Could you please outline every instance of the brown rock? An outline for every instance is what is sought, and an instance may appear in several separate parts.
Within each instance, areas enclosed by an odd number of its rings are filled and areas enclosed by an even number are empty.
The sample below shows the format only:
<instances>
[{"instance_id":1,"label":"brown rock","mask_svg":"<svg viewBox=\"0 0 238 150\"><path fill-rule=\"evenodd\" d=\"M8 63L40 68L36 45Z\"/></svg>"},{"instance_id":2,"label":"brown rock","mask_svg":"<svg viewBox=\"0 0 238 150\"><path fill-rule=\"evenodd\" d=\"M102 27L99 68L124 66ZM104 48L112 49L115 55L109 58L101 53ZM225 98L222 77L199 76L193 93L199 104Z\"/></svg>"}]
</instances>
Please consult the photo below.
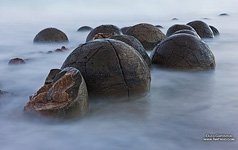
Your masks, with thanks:
<instances>
[{"instance_id":1,"label":"brown rock","mask_svg":"<svg viewBox=\"0 0 238 150\"><path fill-rule=\"evenodd\" d=\"M154 50L151 56L152 58L152 63L157 64L162 67L175 69L186 70L203 70L214 69L215 67L215 59L213 54L206 43L194 36L187 34L178 34L169 37L158 45Z\"/></svg>"},{"instance_id":2,"label":"brown rock","mask_svg":"<svg viewBox=\"0 0 238 150\"><path fill-rule=\"evenodd\" d=\"M87 42L93 40L96 34L101 33L111 34L113 35L120 34L120 30L117 26L111 25L102 25L100 26L99 26L95 28L92 30L91 31L88 35L86 41Z\"/></svg>"},{"instance_id":3,"label":"brown rock","mask_svg":"<svg viewBox=\"0 0 238 150\"><path fill-rule=\"evenodd\" d=\"M88 99L87 88L83 78L81 75L80 71L71 67L69 67L62 70L58 69L52 69L46 79L45 83L37 92L37 93L30 97L29 101L23 109L27 112L36 112L48 116L66 117L67 116L80 116L85 114L88 110Z\"/></svg>"},{"instance_id":4,"label":"brown rock","mask_svg":"<svg viewBox=\"0 0 238 150\"><path fill-rule=\"evenodd\" d=\"M95 40L81 45L72 52L65 61L61 68L70 67L74 67L80 70L86 82L88 88L89 96L96 98L109 98L113 97L112 101L117 98L137 96L145 95L149 91L150 87L150 80L151 80L149 67L145 62L139 53L132 47L123 42L116 40L108 40L103 39L99 40Z\"/></svg>"},{"instance_id":5,"label":"brown rock","mask_svg":"<svg viewBox=\"0 0 238 150\"><path fill-rule=\"evenodd\" d=\"M93 40L99 39L103 39L112 37L112 36L117 34L114 33L97 33L93 38Z\"/></svg>"},{"instance_id":6,"label":"brown rock","mask_svg":"<svg viewBox=\"0 0 238 150\"><path fill-rule=\"evenodd\" d=\"M35 36L34 41L36 43L51 43L58 42L56 43L63 42L68 42L68 38L65 33L55 28L47 28L41 31Z\"/></svg>"},{"instance_id":7,"label":"brown rock","mask_svg":"<svg viewBox=\"0 0 238 150\"><path fill-rule=\"evenodd\" d=\"M126 34L129 35L133 36L139 40L142 44L146 50L151 50L159 43L165 38L165 36L160 30L160 29L150 24L141 23L143 24L138 24L134 26L133 26L127 30Z\"/></svg>"}]
</instances>

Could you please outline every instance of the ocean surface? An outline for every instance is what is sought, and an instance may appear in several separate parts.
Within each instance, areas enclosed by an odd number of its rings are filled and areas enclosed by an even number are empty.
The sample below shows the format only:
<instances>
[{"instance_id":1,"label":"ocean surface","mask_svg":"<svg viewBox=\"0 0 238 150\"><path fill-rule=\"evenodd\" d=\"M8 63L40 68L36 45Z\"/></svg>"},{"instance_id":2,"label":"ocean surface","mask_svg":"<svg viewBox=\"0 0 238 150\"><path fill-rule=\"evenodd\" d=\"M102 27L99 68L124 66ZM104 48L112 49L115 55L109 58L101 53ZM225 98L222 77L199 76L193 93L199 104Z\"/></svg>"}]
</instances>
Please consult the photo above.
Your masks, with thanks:
<instances>
[{"instance_id":1,"label":"ocean surface","mask_svg":"<svg viewBox=\"0 0 238 150\"><path fill-rule=\"evenodd\" d=\"M145 0L131 1L121 0L117 1L99 0L84 1L80 0L62 1L64 0L50 1L44 0L40 1L20 0L0 0L0 89L14 94L0 97L0 150L79 150L189 150L236 150L238 146L238 141L230 142L208 142L202 141L206 134L232 134L233 138L238 138L238 35L238 0L178 0ZM205 40L216 57L216 67L215 71L195 72L188 72L170 71L152 67L151 92L145 97L134 101L113 103L100 103L92 107L90 112L86 117L63 121L36 117L27 117L23 112L23 108L29 98L43 83L50 69L55 68L60 68L65 59L79 44L84 43L88 33L76 32L80 26L87 25L94 27L103 24L112 24L122 27L144 22L163 26L162 32L166 33L167 29L174 24L179 23L185 24L194 20L201 20L218 28L221 35L211 40ZM39 31L48 27L55 27L65 32L71 41L67 44L33 44L33 38ZM15 56L29 60L23 65L8 65L8 61ZM70 51L59 53L45 54L49 51L55 50L65 45ZM217 16L221 13L228 13L230 16ZM179 20L170 20L177 17Z\"/></svg>"}]
</instances>

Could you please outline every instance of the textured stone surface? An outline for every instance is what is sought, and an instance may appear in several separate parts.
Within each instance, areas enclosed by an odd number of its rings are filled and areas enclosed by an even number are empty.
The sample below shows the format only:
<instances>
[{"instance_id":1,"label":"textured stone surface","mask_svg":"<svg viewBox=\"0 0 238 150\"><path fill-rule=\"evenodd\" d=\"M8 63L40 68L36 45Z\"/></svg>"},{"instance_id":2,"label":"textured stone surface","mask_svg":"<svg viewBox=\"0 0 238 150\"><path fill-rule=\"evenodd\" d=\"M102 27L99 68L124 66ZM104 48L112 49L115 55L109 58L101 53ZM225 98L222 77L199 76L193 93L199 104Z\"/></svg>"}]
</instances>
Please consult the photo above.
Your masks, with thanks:
<instances>
[{"instance_id":1,"label":"textured stone surface","mask_svg":"<svg viewBox=\"0 0 238 150\"><path fill-rule=\"evenodd\" d=\"M25 64L25 60L21 58L15 58L11 59L8 63L10 65L14 65Z\"/></svg>"},{"instance_id":2,"label":"textured stone surface","mask_svg":"<svg viewBox=\"0 0 238 150\"><path fill-rule=\"evenodd\" d=\"M56 43L63 42L68 42L68 38L65 33L55 28L47 28L41 31L35 36L34 41L36 43L51 43L58 42Z\"/></svg>"},{"instance_id":3,"label":"textured stone surface","mask_svg":"<svg viewBox=\"0 0 238 150\"><path fill-rule=\"evenodd\" d=\"M212 30L210 28L205 22L201 21L193 21L191 22L190 22L186 25L189 25L194 28L198 35L202 38L213 38L214 36Z\"/></svg>"},{"instance_id":4,"label":"textured stone surface","mask_svg":"<svg viewBox=\"0 0 238 150\"><path fill-rule=\"evenodd\" d=\"M177 31L186 29L187 30L195 31L196 32L191 26L187 25L180 24L176 24L172 26L167 30L166 37L167 35L167 37L171 35Z\"/></svg>"},{"instance_id":5,"label":"textured stone surface","mask_svg":"<svg viewBox=\"0 0 238 150\"><path fill-rule=\"evenodd\" d=\"M151 60L147 53L146 52L143 46L140 42L140 41L135 38L135 37L127 35L115 35L117 36L112 36L111 39L119 40L120 41L124 42L129 45L131 46L140 53L143 58L149 67L151 66Z\"/></svg>"},{"instance_id":6,"label":"textured stone surface","mask_svg":"<svg viewBox=\"0 0 238 150\"><path fill-rule=\"evenodd\" d=\"M120 29L123 34L125 34L130 27L130 26L126 27L123 27Z\"/></svg>"},{"instance_id":7,"label":"textured stone surface","mask_svg":"<svg viewBox=\"0 0 238 150\"><path fill-rule=\"evenodd\" d=\"M87 26L83 26L81 27L76 31L82 32L89 31L90 31L94 28Z\"/></svg>"},{"instance_id":8,"label":"textured stone surface","mask_svg":"<svg viewBox=\"0 0 238 150\"><path fill-rule=\"evenodd\" d=\"M86 41L87 42L93 40L96 34L101 33L111 34L113 35L120 34L120 30L117 26L111 25L101 25L97 27L92 30L91 31L88 35Z\"/></svg>"},{"instance_id":9,"label":"textured stone surface","mask_svg":"<svg viewBox=\"0 0 238 150\"><path fill-rule=\"evenodd\" d=\"M165 38L165 36L159 28L154 26L150 24L141 23L143 24L138 24L134 26L133 26L127 30L126 34L129 35L133 36L139 40L142 44L146 50L151 50L159 43Z\"/></svg>"},{"instance_id":10,"label":"textured stone surface","mask_svg":"<svg viewBox=\"0 0 238 150\"><path fill-rule=\"evenodd\" d=\"M201 39L199 35L197 34L195 30L191 30L183 29L184 30L179 30L174 33L173 34L173 35L178 34L189 34L195 36L200 39Z\"/></svg>"},{"instance_id":11,"label":"textured stone surface","mask_svg":"<svg viewBox=\"0 0 238 150\"><path fill-rule=\"evenodd\" d=\"M174 35L169 37L158 45L154 50L151 56L152 58L152 63L157 64L162 67L175 69L188 70L203 70L214 69L215 67L215 59L213 54L210 50L207 44L202 41L194 36L187 34L177 34L179 35Z\"/></svg>"},{"instance_id":12,"label":"textured stone surface","mask_svg":"<svg viewBox=\"0 0 238 150\"><path fill-rule=\"evenodd\" d=\"M85 114L88 110L88 99L87 88L83 78L81 75L80 71L71 67L69 67L62 70L58 69L52 69L47 77L44 85L32 96L31 96L29 101L23 109L27 112L36 112L48 116L58 116L62 117L67 116L81 116Z\"/></svg>"},{"instance_id":13,"label":"textured stone surface","mask_svg":"<svg viewBox=\"0 0 238 150\"><path fill-rule=\"evenodd\" d=\"M219 32L218 29L213 26L210 25L209 27L210 27L214 35L215 36L221 35L220 34Z\"/></svg>"},{"instance_id":14,"label":"textured stone surface","mask_svg":"<svg viewBox=\"0 0 238 150\"><path fill-rule=\"evenodd\" d=\"M100 39L104 39L109 38L115 35L115 33L97 33L93 38L93 40Z\"/></svg>"},{"instance_id":15,"label":"textured stone surface","mask_svg":"<svg viewBox=\"0 0 238 150\"><path fill-rule=\"evenodd\" d=\"M150 87L150 80L151 80L149 67L145 62L141 56L135 49L128 45L123 42L116 40L106 40L97 40L85 43L81 45L72 52L67 58L61 68L69 67L73 67L78 68L81 72L86 82L88 88L89 96L95 98L108 98L112 97L116 98L137 96L144 95L149 91Z\"/></svg>"}]
</instances>

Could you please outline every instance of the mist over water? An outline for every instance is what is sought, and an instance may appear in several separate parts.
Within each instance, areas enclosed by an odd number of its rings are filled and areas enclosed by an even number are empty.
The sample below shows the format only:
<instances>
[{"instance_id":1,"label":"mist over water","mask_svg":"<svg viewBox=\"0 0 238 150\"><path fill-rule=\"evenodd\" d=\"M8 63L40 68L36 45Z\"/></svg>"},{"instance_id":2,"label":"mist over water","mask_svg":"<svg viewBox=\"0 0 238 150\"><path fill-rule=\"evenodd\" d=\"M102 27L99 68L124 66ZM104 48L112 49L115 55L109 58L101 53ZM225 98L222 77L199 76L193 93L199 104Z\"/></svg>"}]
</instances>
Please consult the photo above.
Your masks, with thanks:
<instances>
[{"instance_id":1,"label":"mist over water","mask_svg":"<svg viewBox=\"0 0 238 150\"><path fill-rule=\"evenodd\" d=\"M214 133L226 133L238 138L238 122L237 118L238 112L238 60L238 36L238 23L237 0L202 0L198 1L190 0L184 0L178 1L174 0L158 1L154 0L122 1L97 0L85 1L74 0L67 2L62 0L52 1L32 1L0 0L0 89L15 94L0 97L0 150L31 150L53 149L62 150L66 149L101 150L121 150L128 149L147 150L174 149L179 150L190 149L197 150L206 149L210 150L237 149L238 145L237 140L233 142L206 142L202 141L205 134ZM79 27L85 25L96 26L110 23L121 27L136 24L142 22L148 22L155 25L160 24L165 28L161 30L166 34L167 28L176 23L184 23L203 18L210 18L206 22L218 28L221 35L211 40L206 41L215 56L217 65L215 71L201 72L183 72L163 70L155 67L151 70L152 79L150 92L146 97L129 102L107 103L100 103L91 107L91 112L85 118L68 121L57 121L44 118L28 117L23 113L23 108L29 98L43 83L50 69L55 68L60 68L63 62L70 52L80 44L84 43L88 33L82 33L76 32ZM47 27L56 27L65 32L69 38L70 42L66 44L33 44L33 38L38 32ZM25 65L9 66L8 61L14 56L29 59ZM46 54L46 52L59 48L64 45L69 48L69 52ZM223 17L217 16L225 11L231 16ZM170 20L175 17L180 20L174 21Z\"/></svg>"}]
</instances>

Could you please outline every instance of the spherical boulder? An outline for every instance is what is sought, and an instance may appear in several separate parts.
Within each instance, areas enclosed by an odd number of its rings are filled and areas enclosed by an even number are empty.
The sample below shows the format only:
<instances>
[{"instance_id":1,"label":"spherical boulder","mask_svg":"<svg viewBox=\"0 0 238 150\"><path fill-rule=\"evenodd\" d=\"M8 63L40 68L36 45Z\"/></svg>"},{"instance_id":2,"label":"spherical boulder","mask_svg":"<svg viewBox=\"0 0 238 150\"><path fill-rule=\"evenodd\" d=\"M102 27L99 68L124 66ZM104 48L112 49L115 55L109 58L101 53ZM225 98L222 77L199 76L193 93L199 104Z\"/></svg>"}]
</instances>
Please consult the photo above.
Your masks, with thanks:
<instances>
[{"instance_id":1,"label":"spherical boulder","mask_svg":"<svg viewBox=\"0 0 238 150\"><path fill-rule=\"evenodd\" d=\"M152 63L157 64L162 67L174 69L187 70L203 70L214 69L215 67L215 59L213 54L206 43L194 36L187 34L178 34L169 37L158 45L154 50L152 54L151 55L152 59Z\"/></svg>"},{"instance_id":2,"label":"spherical boulder","mask_svg":"<svg viewBox=\"0 0 238 150\"><path fill-rule=\"evenodd\" d=\"M76 31L83 32L90 31L94 28L87 26L83 26L81 27Z\"/></svg>"},{"instance_id":3,"label":"spherical boulder","mask_svg":"<svg viewBox=\"0 0 238 150\"><path fill-rule=\"evenodd\" d=\"M190 22L186 25L190 25L193 29L194 28L198 35L202 38L212 38L214 37L213 33L211 29L205 22L201 21L194 21Z\"/></svg>"},{"instance_id":4,"label":"spherical boulder","mask_svg":"<svg viewBox=\"0 0 238 150\"><path fill-rule=\"evenodd\" d=\"M64 42L68 42L68 38L65 33L55 28L47 28L41 31L35 36L34 41L36 43L52 43L57 42L55 43Z\"/></svg>"},{"instance_id":5,"label":"spherical boulder","mask_svg":"<svg viewBox=\"0 0 238 150\"><path fill-rule=\"evenodd\" d=\"M24 108L24 112L37 113L42 115L51 116L63 117L76 116L81 116L85 114L88 110L88 97L87 88L83 78L79 70L71 67L67 67L62 70L58 69L52 69L47 77L43 86L32 96L31 95L29 101Z\"/></svg>"},{"instance_id":6,"label":"spherical boulder","mask_svg":"<svg viewBox=\"0 0 238 150\"><path fill-rule=\"evenodd\" d=\"M200 39L201 39L199 35L197 34L195 30L194 31L192 30L182 29L184 30L179 30L172 34L172 35L179 34L189 34L195 36Z\"/></svg>"},{"instance_id":7,"label":"spherical boulder","mask_svg":"<svg viewBox=\"0 0 238 150\"><path fill-rule=\"evenodd\" d=\"M96 34L101 33L112 34L114 35L119 34L121 33L119 28L117 26L111 25L101 25L97 27L92 30L91 31L88 35L86 39L86 42L93 40L93 38L94 38Z\"/></svg>"},{"instance_id":8,"label":"spherical boulder","mask_svg":"<svg viewBox=\"0 0 238 150\"><path fill-rule=\"evenodd\" d=\"M151 60L147 53L146 52L143 46L140 42L140 41L135 38L135 37L127 35L115 35L117 36L112 36L111 39L119 40L120 41L124 42L129 45L131 46L140 53L142 57L150 68L151 64Z\"/></svg>"},{"instance_id":9,"label":"spherical boulder","mask_svg":"<svg viewBox=\"0 0 238 150\"><path fill-rule=\"evenodd\" d=\"M213 26L210 25L209 27L210 27L214 35L215 36L221 35L220 34L219 32L218 29Z\"/></svg>"},{"instance_id":10,"label":"spherical boulder","mask_svg":"<svg viewBox=\"0 0 238 150\"><path fill-rule=\"evenodd\" d=\"M108 40L102 39L98 40L94 40L81 45L72 52L67 58L63 64L61 68L70 67L74 67L80 70L84 78L88 88L89 96L92 98L113 98L112 100L119 98L127 98L144 95L149 91L150 87L150 82L151 78L150 73L150 69L141 56L134 48L123 42L117 40L107 39Z\"/></svg>"},{"instance_id":11,"label":"spherical boulder","mask_svg":"<svg viewBox=\"0 0 238 150\"><path fill-rule=\"evenodd\" d=\"M195 31L196 32L191 26L187 25L180 24L176 24L172 26L167 30L166 37L167 35L167 37L171 35L177 31L186 29L187 30Z\"/></svg>"},{"instance_id":12,"label":"spherical boulder","mask_svg":"<svg viewBox=\"0 0 238 150\"><path fill-rule=\"evenodd\" d=\"M126 35L130 35L133 36L139 40L142 44L146 50L151 50L159 43L165 38L165 36L159 28L154 26L150 24L142 23L143 24L138 24L131 27L127 30Z\"/></svg>"}]
</instances>

